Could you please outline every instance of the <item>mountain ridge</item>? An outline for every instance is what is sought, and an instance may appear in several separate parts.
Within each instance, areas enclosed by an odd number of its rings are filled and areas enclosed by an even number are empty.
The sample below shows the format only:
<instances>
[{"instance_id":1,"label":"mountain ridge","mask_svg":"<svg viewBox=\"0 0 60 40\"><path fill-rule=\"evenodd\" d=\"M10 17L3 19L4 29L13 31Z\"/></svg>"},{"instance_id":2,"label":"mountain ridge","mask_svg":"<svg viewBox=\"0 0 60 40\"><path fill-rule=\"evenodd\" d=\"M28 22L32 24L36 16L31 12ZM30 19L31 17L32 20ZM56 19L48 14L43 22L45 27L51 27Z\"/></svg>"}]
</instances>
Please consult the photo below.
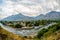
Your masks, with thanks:
<instances>
[{"instance_id":1,"label":"mountain ridge","mask_svg":"<svg viewBox=\"0 0 60 40\"><path fill-rule=\"evenodd\" d=\"M27 20L25 21L30 20L55 20L60 19L60 12L52 11L46 14L47 15L41 14L40 15L36 17L32 17L26 16L20 13L15 15L13 15L3 19L3 20L10 21L8 20L13 21L18 21Z\"/></svg>"}]
</instances>

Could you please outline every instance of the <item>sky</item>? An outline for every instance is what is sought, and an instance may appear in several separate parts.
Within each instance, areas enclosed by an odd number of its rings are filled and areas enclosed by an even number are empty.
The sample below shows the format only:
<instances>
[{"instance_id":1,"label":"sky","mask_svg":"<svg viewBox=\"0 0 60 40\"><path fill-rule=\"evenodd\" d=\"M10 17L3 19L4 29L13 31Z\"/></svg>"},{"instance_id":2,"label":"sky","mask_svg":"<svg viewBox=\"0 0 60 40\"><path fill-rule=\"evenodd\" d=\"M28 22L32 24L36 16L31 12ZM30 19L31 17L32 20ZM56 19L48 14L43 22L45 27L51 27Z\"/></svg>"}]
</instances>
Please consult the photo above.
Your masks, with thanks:
<instances>
[{"instance_id":1,"label":"sky","mask_svg":"<svg viewBox=\"0 0 60 40\"><path fill-rule=\"evenodd\" d=\"M0 0L0 19L2 19L12 15L15 15L20 13L26 16L34 17L40 15L41 14L45 14L51 11L59 11L60 13L60 0Z\"/></svg>"}]
</instances>

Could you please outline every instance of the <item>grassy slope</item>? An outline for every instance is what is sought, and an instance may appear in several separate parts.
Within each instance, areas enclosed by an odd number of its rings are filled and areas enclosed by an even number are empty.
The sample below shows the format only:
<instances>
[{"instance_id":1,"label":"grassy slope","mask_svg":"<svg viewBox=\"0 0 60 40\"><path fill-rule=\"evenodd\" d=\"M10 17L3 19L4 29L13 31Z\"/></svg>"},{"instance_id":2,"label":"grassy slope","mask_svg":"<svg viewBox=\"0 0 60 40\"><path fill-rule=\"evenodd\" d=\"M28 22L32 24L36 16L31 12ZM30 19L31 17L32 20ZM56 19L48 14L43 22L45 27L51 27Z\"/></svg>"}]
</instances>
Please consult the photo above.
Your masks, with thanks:
<instances>
[{"instance_id":1,"label":"grassy slope","mask_svg":"<svg viewBox=\"0 0 60 40\"><path fill-rule=\"evenodd\" d=\"M44 33L40 40L59 40L60 38L60 23L58 23L56 27L56 25L51 27L48 32Z\"/></svg>"},{"instance_id":2,"label":"grassy slope","mask_svg":"<svg viewBox=\"0 0 60 40\"><path fill-rule=\"evenodd\" d=\"M40 39L43 40L56 40L60 39L60 30L59 30L57 31L55 32L57 33L53 33L52 31L50 31L44 34L44 36Z\"/></svg>"},{"instance_id":3,"label":"grassy slope","mask_svg":"<svg viewBox=\"0 0 60 40\"><path fill-rule=\"evenodd\" d=\"M22 37L12 33L8 32L5 30L1 28L0 29L0 33L3 34L7 35L7 39L9 40L13 39L16 40L22 40L23 38ZM11 38L12 39L10 39L10 38Z\"/></svg>"}]
</instances>

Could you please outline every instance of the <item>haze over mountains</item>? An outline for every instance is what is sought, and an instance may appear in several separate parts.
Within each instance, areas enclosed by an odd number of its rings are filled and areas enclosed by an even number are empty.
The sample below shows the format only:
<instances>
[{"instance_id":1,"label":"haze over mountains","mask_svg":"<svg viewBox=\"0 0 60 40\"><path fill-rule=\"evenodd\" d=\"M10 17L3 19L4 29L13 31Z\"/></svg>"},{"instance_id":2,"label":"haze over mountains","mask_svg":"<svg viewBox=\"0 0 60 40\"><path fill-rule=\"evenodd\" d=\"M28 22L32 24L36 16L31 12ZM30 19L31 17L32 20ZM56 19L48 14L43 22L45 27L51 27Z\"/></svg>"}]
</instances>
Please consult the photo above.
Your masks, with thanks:
<instances>
[{"instance_id":1,"label":"haze over mountains","mask_svg":"<svg viewBox=\"0 0 60 40\"><path fill-rule=\"evenodd\" d=\"M32 17L26 16L20 13L21 14L13 15L3 19L5 21L20 21L24 20L22 21L29 20L44 20L42 19L47 20L59 20L60 18L60 12L52 11L50 12L46 14L47 15L41 14L40 15L36 17Z\"/></svg>"}]
</instances>

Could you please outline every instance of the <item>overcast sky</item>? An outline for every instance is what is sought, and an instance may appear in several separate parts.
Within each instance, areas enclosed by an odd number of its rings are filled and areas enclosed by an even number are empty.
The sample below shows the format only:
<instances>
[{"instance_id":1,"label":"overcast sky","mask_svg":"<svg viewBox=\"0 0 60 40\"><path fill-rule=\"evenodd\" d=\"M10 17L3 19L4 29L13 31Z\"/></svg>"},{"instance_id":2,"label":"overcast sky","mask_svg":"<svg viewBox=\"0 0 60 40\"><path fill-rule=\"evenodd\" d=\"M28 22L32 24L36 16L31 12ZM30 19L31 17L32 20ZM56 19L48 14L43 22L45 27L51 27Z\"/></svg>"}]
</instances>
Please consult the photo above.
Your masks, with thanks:
<instances>
[{"instance_id":1,"label":"overcast sky","mask_svg":"<svg viewBox=\"0 0 60 40\"><path fill-rule=\"evenodd\" d=\"M31 17L37 16L41 14L45 14L51 11L60 11L60 0L0 0L0 18L4 18L9 16L14 15L21 13L24 15L29 16L33 16Z\"/></svg>"}]
</instances>

